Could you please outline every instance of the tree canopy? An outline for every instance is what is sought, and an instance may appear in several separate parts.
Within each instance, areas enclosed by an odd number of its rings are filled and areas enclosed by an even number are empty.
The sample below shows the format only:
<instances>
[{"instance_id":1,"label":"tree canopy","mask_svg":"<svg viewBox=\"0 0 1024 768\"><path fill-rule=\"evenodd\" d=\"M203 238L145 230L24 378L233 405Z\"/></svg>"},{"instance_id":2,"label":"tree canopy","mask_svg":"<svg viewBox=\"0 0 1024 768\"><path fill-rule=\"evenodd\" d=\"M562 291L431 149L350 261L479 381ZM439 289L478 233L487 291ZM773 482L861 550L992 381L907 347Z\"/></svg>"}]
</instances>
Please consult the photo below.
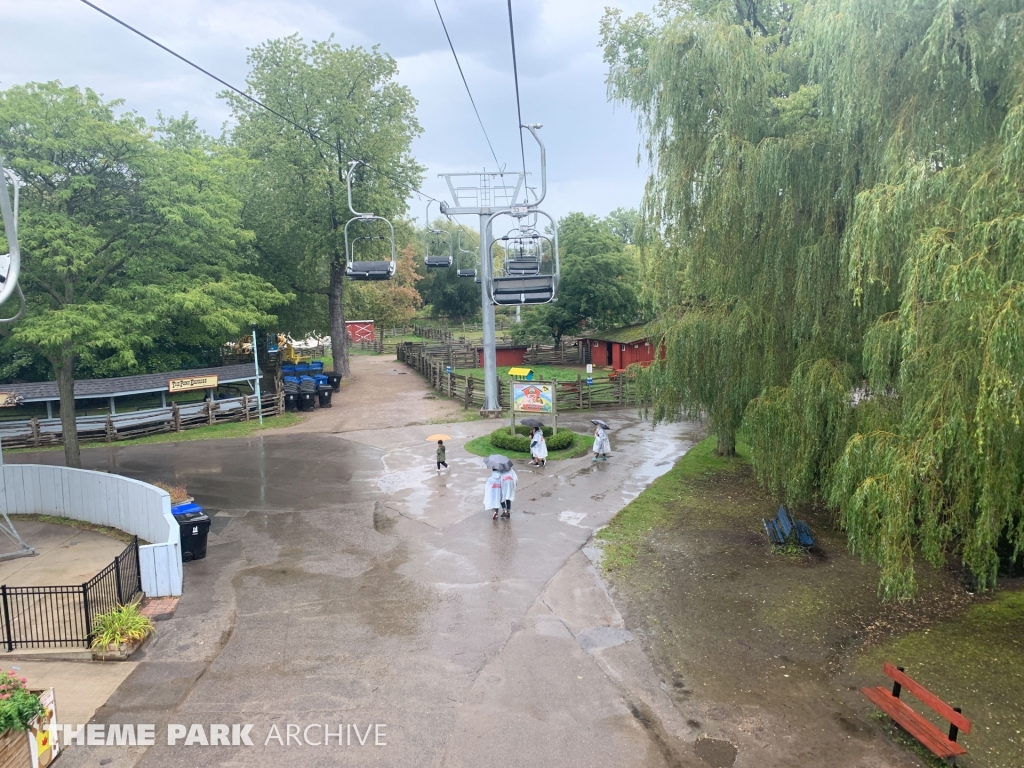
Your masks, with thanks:
<instances>
[{"instance_id":1,"label":"tree canopy","mask_svg":"<svg viewBox=\"0 0 1024 768\"><path fill-rule=\"evenodd\" d=\"M632 254L628 253L623 239L615 234L608 222L580 213L570 213L558 222L561 275L557 302L539 307L527 313L521 326L512 330L518 339L539 340L546 337L558 340L564 335L578 332L582 329L605 329L636 322L638 307L636 287L638 278L636 262Z\"/></svg>"},{"instance_id":2,"label":"tree canopy","mask_svg":"<svg viewBox=\"0 0 1024 768\"><path fill-rule=\"evenodd\" d=\"M53 83L20 85L0 93L0 150L23 183L19 229L23 261L21 281L28 301L25 317L0 331L5 348L42 353L53 369L58 385L67 465L80 466L74 406L74 377L77 365L101 375L125 374L138 368L138 355L172 332L186 344L218 346L254 322L272 323L270 311L286 299L269 284L247 271L252 234L241 226L241 205L234 185L246 172L245 160L202 135L188 118L163 122L158 136L134 113L117 114L118 101L104 102L95 92Z\"/></svg>"},{"instance_id":3,"label":"tree canopy","mask_svg":"<svg viewBox=\"0 0 1024 768\"><path fill-rule=\"evenodd\" d=\"M397 220L405 213L408 189L417 187L421 170L410 154L411 140L421 131L415 117L416 102L408 88L395 82L397 62L377 49L343 48L330 40L308 44L295 35L257 45L249 54L248 90L255 98L308 129L303 132L237 94L224 92L237 123L231 138L256 161L245 214L245 223L256 232L261 274L283 290L295 292L307 298L282 315L284 331L299 335L330 330L335 373L348 376L347 335L345 331L345 293L367 292L363 306L398 297L381 295L385 288L346 282L343 234L346 222L352 217L347 200L346 175L352 157L371 164L358 169L353 185L354 208Z\"/></svg>"},{"instance_id":4,"label":"tree canopy","mask_svg":"<svg viewBox=\"0 0 1024 768\"><path fill-rule=\"evenodd\" d=\"M914 0L726 1L664 2L654 15L607 12L602 27L611 97L630 103L639 118L652 168L643 208L643 296L661 315L668 359L651 367L643 380L657 418L708 414L723 454L733 450L736 431L745 424L760 479L793 504L825 501L834 507L854 549L882 565L881 588L886 597L913 594L915 559L938 564L955 552L985 587L995 582L1001 547L1017 558L1024 550L1024 434L1021 430L1024 341L1024 201L1019 191L1024 151L1024 2L967 0L925 5Z\"/></svg>"}]
</instances>

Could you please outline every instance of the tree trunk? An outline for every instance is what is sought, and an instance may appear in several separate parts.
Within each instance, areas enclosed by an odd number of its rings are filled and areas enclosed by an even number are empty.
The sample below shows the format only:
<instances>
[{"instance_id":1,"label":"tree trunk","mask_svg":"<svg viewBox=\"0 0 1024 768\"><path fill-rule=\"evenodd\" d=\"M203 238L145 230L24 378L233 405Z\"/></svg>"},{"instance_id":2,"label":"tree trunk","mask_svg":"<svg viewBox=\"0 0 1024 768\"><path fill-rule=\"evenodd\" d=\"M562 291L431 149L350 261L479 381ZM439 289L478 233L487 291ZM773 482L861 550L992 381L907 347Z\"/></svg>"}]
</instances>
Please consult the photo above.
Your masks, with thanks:
<instances>
[{"instance_id":1,"label":"tree trunk","mask_svg":"<svg viewBox=\"0 0 1024 768\"><path fill-rule=\"evenodd\" d=\"M74 384L74 355L69 344L65 344L60 357L52 361L55 372L60 400L60 414L66 466L72 468L81 468L81 458L75 411Z\"/></svg>"},{"instance_id":2,"label":"tree trunk","mask_svg":"<svg viewBox=\"0 0 1024 768\"><path fill-rule=\"evenodd\" d=\"M716 451L717 455L725 457L732 457L736 455L736 440L735 431L731 429L719 428L716 433L717 435L717 446Z\"/></svg>"},{"instance_id":3,"label":"tree trunk","mask_svg":"<svg viewBox=\"0 0 1024 768\"><path fill-rule=\"evenodd\" d=\"M350 377L347 329L346 329L343 298L345 275L345 263L343 259L336 255L332 262L329 305L333 363L333 372L344 378Z\"/></svg>"}]
</instances>

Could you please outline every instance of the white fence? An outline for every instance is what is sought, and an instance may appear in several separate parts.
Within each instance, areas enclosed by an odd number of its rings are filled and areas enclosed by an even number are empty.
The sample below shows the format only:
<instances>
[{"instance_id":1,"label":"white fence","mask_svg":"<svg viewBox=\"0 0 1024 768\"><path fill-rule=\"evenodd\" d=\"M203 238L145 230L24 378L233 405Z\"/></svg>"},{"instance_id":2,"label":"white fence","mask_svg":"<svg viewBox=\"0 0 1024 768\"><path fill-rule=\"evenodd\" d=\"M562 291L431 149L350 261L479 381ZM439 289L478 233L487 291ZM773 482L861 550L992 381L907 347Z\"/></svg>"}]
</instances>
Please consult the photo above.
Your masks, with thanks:
<instances>
[{"instance_id":1,"label":"white fence","mask_svg":"<svg viewBox=\"0 0 1024 768\"><path fill-rule=\"evenodd\" d=\"M2 464L0 468L0 511L9 514L42 514L64 517L116 528L152 543L139 547L142 588L148 597L179 596L182 590L182 569L179 527L171 514L170 497L167 492L145 483L117 475L55 466Z\"/></svg>"}]
</instances>

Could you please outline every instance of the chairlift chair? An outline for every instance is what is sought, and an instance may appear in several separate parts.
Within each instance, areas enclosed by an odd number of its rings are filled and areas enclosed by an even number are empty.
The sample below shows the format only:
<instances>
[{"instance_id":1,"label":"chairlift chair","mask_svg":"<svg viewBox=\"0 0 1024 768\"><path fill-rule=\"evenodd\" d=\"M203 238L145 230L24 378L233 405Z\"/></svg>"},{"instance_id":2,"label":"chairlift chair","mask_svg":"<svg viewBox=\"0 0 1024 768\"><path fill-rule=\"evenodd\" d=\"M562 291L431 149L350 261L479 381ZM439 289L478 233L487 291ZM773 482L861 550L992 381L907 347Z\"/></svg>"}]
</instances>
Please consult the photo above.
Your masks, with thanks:
<instances>
[{"instance_id":1,"label":"chairlift chair","mask_svg":"<svg viewBox=\"0 0 1024 768\"><path fill-rule=\"evenodd\" d=\"M543 251L543 244L540 235L535 233L525 234L521 232L513 235L507 235L501 239L507 242L505 253L504 271L506 275L519 277L534 276L540 273Z\"/></svg>"},{"instance_id":2,"label":"chairlift chair","mask_svg":"<svg viewBox=\"0 0 1024 768\"><path fill-rule=\"evenodd\" d=\"M453 261L453 243L450 232L440 229L431 228L429 217L430 201L427 202L425 224L427 228L424 238L424 259L425 265L428 269L451 268ZM433 251L441 251L436 256Z\"/></svg>"},{"instance_id":3,"label":"chairlift chair","mask_svg":"<svg viewBox=\"0 0 1024 768\"><path fill-rule=\"evenodd\" d=\"M490 298L495 305L502 306L545 304L556 300L560 273L557 238L557 226L551 215L532 208L529 215L541 215L549 220L553 235L549 237L536 231L519 226L499 241L506 242L506 258L502 275L491 277L489 288ZM498 212L491 217L491 221L502 215L515 215L509 212ZM494 240L491 244L491 257L493 261L494 255ZM545 260L545 245L551 256Z\"/></svg>"},{"instance_id":4,"label":"chairlift chair","mask_svg":"<svg viewBox=\"0 0 1024 768\"><path fill-rule=\"evenodd\" d=\"M457 277L477 278L477 272L476 266L478 259L478 253L464 249L461 244L461 237L462 231L460 230L458 234L458 250ZM473 266L466 266L467 262Z\"/></svg>"},{"instance_id":5,"label":"chairlift chair","mask_svg":"<svg viewBox=\"0 0 1024 768\"><path fill-rule=\"evenodd\" d=\"M347 185L349 208L353 215L346 223L344 230L344 239L347 277L354 280L375 281L390 280L395 272L397 261L397 251L394 227L388 219L369 213L361 213L354 210L352 196L352 180L356 167L366 164L361 161L353 161L350 165L346 180ZM356 237L350 234L350 229L354 223L367 226L374 225L374 222L382 222L387 225L386 234L381 226L375 224L378 234L366 234ZM386 260L364 258L368 256L379 256L381 250L390 253L390 259ZM387 247L380 249L373 247L373 241L386 241ZM359 251L356 243L362 243L363 251Z\"/></svg>"},{"instance_id":6,"label":"chairlift chair","mask_svg":"<svg viewBox=\"0 0 1024 768\"><path fill-rule=\"evenodd\" d=\"M6 323L13 322L22 316L25 306L25 298L18 281L21 262L17 231L20 183L14 173L4 168L0 157L0 216L3 222L9 252L0 255L0 305L4 304L8 299L16 293L19 299L19 307L17 313L8 318L0 317L0 322ZM8 183L13 187L13 205L8 190Z\"/></svg>"}]
</instances>

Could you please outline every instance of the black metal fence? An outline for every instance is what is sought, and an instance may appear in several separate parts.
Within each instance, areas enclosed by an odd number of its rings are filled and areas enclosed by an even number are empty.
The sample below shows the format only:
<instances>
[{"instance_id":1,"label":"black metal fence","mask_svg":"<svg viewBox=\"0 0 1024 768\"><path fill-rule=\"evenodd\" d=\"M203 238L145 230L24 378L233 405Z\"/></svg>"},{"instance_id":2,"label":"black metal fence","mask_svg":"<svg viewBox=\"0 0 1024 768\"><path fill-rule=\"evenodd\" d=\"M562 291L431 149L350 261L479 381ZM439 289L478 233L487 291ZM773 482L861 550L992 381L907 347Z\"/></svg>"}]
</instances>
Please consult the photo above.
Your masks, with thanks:
<instances>
[{"instance_id":1,"label":"black metal fence","mask_svg":"<svg viewBox=\"0 0 1024 768\"><path fill-rule=\"evenodd\" d=\"M93 618L120 605L130 603L142 595L137 536L129 546L108 565L89 581L79 585L31 587L18 587L0 586L0 609L2 613L3 643L8 652L20 647L89 647Z\"/></svg>"}]
</instances>

